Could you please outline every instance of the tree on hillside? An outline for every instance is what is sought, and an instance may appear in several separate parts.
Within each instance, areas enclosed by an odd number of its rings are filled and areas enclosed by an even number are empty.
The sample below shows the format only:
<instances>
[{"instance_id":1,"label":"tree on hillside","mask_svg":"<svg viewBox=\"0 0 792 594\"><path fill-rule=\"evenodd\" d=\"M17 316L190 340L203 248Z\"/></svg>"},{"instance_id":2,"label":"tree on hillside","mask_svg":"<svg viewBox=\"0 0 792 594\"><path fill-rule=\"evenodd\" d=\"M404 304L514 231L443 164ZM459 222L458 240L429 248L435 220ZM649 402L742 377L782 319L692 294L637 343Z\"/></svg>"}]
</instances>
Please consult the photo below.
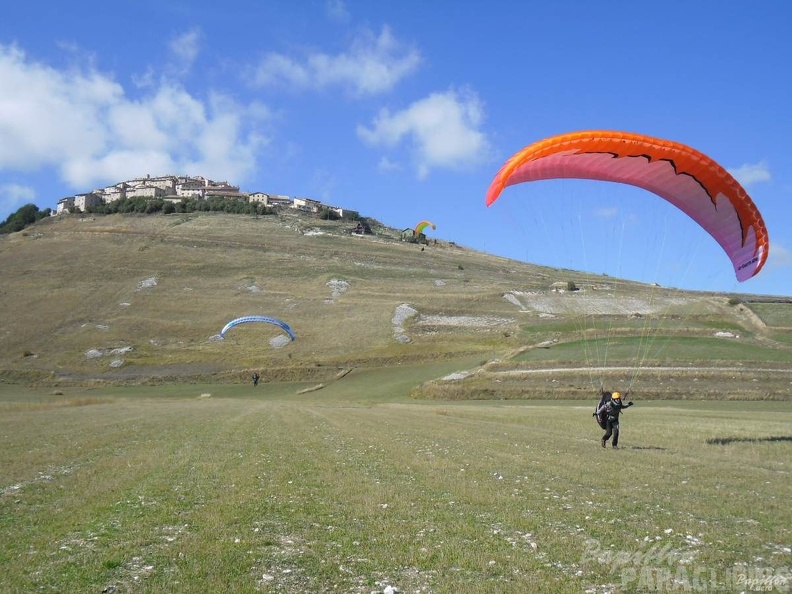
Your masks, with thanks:
<instances>
[{"instance_id":1,"label":"tree on hillside","mask_svg":"<svg viewBox=\"0 0 792 594\"><path fill-rule=\"evenodd\" d=\"M23 206L14 213L9 216L0 226L0 233L6 234L19 231L33 224L39 220L51 214L51 209L47 208L40 211L36 205L30 203Z\"/></svg>"},{"instance_id":2,"label":"tree on hillside","mask_svg":"<svg viewBox=\"0 0 792 594\"><path fill-rule=\"evenodd\" d=\"M339 220L340 218L337 212L329 208L324 208L319 211L318 215L320 219L325 220Z\"/></svg>"}]
</instances>

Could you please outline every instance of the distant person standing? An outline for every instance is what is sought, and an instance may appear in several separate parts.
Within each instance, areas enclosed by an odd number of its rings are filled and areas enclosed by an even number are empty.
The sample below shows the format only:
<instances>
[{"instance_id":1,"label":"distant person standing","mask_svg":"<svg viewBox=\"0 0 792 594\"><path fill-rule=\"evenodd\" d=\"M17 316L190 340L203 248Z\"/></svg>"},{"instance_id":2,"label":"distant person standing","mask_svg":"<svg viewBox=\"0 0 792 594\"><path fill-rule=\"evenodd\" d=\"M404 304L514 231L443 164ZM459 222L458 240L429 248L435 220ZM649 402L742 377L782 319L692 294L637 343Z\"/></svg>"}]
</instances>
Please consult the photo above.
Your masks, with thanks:
<instances>
[{"instance_id":1,"label":"distant person standing","mask_svg":"<svg viewBox=\"0 0 792 594\"><path fill-rule=\"evenodd\" d=\"M257 372L254 372L253 376L252 374L253 384L255 388L257 386L259 382L260 376Z\"/></svg>"}]
</instances>

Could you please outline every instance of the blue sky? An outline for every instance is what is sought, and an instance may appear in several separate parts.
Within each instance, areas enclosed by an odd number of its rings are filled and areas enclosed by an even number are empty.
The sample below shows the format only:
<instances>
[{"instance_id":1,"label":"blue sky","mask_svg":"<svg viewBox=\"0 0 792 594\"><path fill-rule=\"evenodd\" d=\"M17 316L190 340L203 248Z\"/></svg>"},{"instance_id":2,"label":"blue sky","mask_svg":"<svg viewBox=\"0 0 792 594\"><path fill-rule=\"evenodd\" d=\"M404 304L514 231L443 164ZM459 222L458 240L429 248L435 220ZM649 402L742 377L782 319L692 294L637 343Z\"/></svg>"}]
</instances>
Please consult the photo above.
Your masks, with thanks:
<instances>
[{"instance_id":1,"label":"blue sky","mask_svg":"<svg viewBox=\"0 0 792 594\"><path fill-rule=\"evenodd\" d=\"M244 190L308 197L355 210L396 228L407 228L426 218L437 224L434 237L506 257L686 288L792 296L792 121L791 117L792 3L782 0L757 3L708 1L691 2L357 1L350 0L258 1L166 0L51 2L33 0L5 5L0 23L0 220L27 202L53 209L60 198L148 173L201 175L238 184ZM508 188L491 208L484 205L486 189L501 164L521 147L554 134L587 129L625 130L683 142L713 157L741 181L763 214L771 238L770 256L764 270L747 282L737 284L729 261L714 241L660 199L631 187L584 181L543 182Z\"/></svg>"}]
</instances>

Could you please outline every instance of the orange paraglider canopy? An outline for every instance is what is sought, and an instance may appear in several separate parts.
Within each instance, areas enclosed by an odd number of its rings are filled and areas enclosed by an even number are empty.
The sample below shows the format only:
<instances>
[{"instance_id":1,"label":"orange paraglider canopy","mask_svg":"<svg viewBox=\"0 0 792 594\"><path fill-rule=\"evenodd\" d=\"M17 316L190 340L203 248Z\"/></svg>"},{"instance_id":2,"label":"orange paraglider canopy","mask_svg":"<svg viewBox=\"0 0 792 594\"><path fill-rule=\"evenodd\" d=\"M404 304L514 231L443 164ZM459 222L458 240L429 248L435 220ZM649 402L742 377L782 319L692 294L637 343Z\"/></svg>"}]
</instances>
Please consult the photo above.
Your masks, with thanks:
<instances>
[{"instance_id":1,"label":"orange paraglider canopy","mask_svg":"<svg viewBox=\"0 0 792 594\"><path fill-rule=\"evenodd\" d=\"M561 178L574 178L618 182L643 188L663 198L687 214L715 239L731 259L738 280L743 281L757 274L763 266L769 253L769 239L761 214L741 185L720 165L699 151L680 143L639 134L609 131L579 131L550 137L525 147L508 159L495 176L487 192L486 206L493 204L507 186L525 182Z\"/></svg>"}]
</instances>

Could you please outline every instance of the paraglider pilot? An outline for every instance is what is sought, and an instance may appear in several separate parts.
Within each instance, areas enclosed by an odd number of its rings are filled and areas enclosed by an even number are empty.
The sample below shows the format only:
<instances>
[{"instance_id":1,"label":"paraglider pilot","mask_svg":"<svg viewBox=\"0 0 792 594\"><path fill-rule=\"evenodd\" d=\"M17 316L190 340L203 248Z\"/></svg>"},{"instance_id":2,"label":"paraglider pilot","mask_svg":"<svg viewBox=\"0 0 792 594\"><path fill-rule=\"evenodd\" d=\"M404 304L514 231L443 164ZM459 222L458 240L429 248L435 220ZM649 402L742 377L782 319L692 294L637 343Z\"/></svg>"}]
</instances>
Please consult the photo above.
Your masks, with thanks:
<instances>
[{"instance_id":1,"label":"paraglider pilot","mask_svg":"<svg viewBox=\"0 0 792 594\"><path fill-rule=\"evenodd\" d=\"M257 386L260 378L259 374L256 371L252 376L252 378L254 387Z\"/></svg>"},{"instance_id":2,"label":"paraglider pilot","mask_svg":"<svg viewBox=\"0 0 792 594\"><path fill-rule=\"evenodd\" d=\"M601 400L594 414L597 418L603 428L606 431L601 440L602 447L605 448L608 440L613 437L612 448L618 449L619 432L620 428L619 423L619 416L623 410L633 405L632 400L625 404L623 403L619 392L614 392L607 398L607 392L601 391ZM629 388L625 395L626 396L630 394Z\"/></svg>"}]
</instances>

